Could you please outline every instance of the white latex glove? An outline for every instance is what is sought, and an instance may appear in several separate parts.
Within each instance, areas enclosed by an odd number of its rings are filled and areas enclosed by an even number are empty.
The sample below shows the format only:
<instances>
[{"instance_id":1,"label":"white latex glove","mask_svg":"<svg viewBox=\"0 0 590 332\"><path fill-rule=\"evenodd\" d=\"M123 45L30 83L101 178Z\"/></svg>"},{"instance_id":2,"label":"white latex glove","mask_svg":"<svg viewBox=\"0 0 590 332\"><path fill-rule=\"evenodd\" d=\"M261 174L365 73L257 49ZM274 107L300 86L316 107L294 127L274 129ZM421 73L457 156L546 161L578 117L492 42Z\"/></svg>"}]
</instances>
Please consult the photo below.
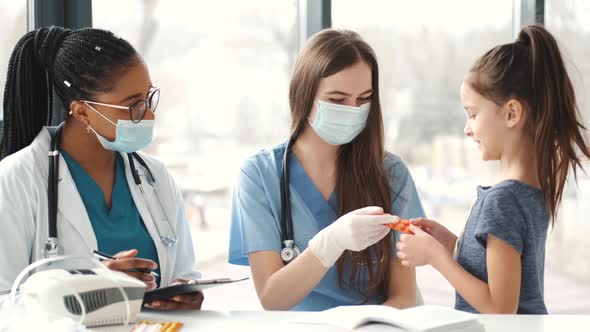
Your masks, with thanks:
<instances>
[{"instance_id":1,"label":"white latex glove","mask_svg":"<svg viewBox=\"0 0 590 332\"><path fill-rule=\"evenodd\" d=\"M322 263L327 268L331 268L345 250L360 251L379 241L389 234L391 229L383 224L398 222L399 217L389 215L383 215L383 209L380 207L366 207L349 212L340 218L314 236L308 243L308 247L311 251Z\"/></svg>"}]
</instances>

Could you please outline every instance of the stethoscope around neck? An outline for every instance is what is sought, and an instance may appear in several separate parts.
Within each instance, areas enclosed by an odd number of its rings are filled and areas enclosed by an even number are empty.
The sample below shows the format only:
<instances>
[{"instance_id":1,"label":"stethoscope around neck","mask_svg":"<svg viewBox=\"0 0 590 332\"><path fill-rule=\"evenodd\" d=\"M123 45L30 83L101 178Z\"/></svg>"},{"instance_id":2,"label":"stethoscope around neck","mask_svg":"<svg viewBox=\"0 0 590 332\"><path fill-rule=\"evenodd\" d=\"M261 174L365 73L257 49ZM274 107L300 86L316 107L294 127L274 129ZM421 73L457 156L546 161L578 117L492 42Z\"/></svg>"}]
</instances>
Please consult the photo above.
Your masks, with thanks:
<instances>
[{"instance_id":1,"label":"stethoscope around neck","mask_svg":"<svg viewBox=\"0 0 590 332\"><path fill-rule=\"evenodd\" d=\"M43 249L43 253L46 258L58 256L60 247L57 235L58 189L59 173L59 149L62 130L65 122L62 122L58 127L47 127L51 137L49 153L48 195L48 238ZM148 199L140 176L138 170L135 166L136 160L146 172L145 177L150 185L154 186L155 180L153 174L144 160L135 152L131 153L127 153L131 173L135 183L138 187L150 214L160 238L165 247L172 247L177 241L177 236L158 193L154 188L153 192L159 204L161 215L161 219L165 219L166 223L162 223L156 216L155 208ZM166 227L166 230L162 230L161 227Z\"/></svg>"},{"instance_id":2,"label":"stethoscope around neck","mask_svg":"<svg viewBox=\"0 0 590 332\"><path fill-rule=\"evenodd\" d=\"M294 243L294 235L290 201L289 178L289 159L288 157L292 146L296 140L295 135L288 140L282 160L282 175L280 179L281 213L281 242L282 248L280 254L281 258L286 265L291 262L300 255L301 251Z\"/></svg>"}]
</instances>

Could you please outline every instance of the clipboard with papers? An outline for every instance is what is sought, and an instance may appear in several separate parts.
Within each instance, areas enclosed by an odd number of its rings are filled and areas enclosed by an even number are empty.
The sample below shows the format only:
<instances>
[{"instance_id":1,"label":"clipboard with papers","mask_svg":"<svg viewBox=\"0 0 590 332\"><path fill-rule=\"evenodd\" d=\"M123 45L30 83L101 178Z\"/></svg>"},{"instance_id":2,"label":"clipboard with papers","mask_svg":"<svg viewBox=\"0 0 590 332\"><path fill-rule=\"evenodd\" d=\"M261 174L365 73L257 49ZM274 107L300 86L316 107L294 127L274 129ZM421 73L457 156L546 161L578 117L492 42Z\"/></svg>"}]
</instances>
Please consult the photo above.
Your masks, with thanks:
<instances>
[{"instance_id":1,"label":"clipboard with papers","mask_svg":"<svg viewBox=\"0 0 590 332\"><path fill-rule=\"evenodd\" d=\"M174 284L166 287L160 288L145 292L144 297L144 303L149 303L158 300L168 300L175 296L199 292L205 289L247 280L250 277L238 278L240 279L223 278L200 280L191 280L187 283Z\"/></svg>"}]
</instances>

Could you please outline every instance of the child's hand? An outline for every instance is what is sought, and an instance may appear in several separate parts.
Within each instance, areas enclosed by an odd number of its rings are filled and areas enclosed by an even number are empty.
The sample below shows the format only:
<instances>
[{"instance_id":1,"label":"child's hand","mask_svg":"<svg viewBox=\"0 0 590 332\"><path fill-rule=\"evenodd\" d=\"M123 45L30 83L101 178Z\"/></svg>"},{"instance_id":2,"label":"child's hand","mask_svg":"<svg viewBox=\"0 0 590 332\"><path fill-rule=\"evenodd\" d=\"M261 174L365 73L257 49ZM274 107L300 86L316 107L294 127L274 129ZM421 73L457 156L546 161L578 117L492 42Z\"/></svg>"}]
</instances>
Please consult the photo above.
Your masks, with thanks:
<instances>
[{"instance_id":1,"label":"child's hand","mask_svg":"<svg viewBox=\"0 0 590 332\"><path fill-rule=\"evenodd\" d=\"M399 249L397 256L401 261L402 265L411 267L427 265L432 265L434 261L444 255L450 255L446 248L432 236L424 231L419 227L411 224L410 229L415 235L404 234L400 236L400 241L395 245Z\"/></svg>"},{"instance_id":2,"label":"child's hand","mask_svg":"<svg viewBox=\"0 0 590 332\"><path fill-rule=\"evenodd\" d=\"M424 231L432 236L446 248L448 252L452 255L454 251L455 245L457 240L457 236L436 221L423 218L411 219L412 224L419 227Z\"/></svg>"}]
</instances>

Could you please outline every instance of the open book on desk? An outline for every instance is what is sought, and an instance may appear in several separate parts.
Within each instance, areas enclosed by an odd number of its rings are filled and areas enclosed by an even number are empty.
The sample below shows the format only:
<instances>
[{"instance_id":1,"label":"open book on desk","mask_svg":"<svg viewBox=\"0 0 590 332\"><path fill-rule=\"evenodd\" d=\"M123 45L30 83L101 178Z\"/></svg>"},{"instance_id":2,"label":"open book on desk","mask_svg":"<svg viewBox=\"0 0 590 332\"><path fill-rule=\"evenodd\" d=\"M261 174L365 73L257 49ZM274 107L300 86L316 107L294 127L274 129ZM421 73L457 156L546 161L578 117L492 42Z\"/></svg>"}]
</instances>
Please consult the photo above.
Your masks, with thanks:
<instances>
[{"instance_id":1,"label":"open book on desk","mask_svg":"<svg viewBox=\"0 0 590 332\"><path fill-rule=\"evenodd\" d=\"M400 310L388 306L378 305L362 305L358 306L343 306L316 313L307 313L299 317L295 322L304 324L331 325L341 327L351 331L366 325L373 323L378 323L390 325L398 330L405 331L441 332L454 331L484 331L483 326L477 321L477 315L439 306L430 305L426 305Z\"/></svg>"}]
</instances>

